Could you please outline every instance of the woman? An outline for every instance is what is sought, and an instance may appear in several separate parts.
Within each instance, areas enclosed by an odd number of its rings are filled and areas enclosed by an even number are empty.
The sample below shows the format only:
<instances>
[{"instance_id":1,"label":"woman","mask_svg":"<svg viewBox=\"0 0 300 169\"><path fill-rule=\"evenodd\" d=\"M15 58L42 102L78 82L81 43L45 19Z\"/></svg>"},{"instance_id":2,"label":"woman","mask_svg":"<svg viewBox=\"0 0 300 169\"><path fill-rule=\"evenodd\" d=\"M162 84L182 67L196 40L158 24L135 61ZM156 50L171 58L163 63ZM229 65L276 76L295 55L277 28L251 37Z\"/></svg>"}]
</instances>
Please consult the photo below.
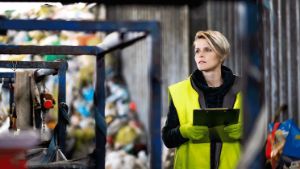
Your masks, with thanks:
<instances>
[{"instance_id":1,"label":"woman","mask_svg":"<svg viewBox=\"0 0 300 169\"><path fill-rule=\"evenodd\" d=\"M241 126L241 114L239 117L239 122L236 124L217 126L222 128L224 134L232 140L229 142L221 139L213 140L210 138L208 126L193 126L193 111L198 109L213 108L228 108L241 109L240 78L234 75L230 69L222 65L224 61L228 56L230 46L226 38L220 32L207 30L209 31L201 31L197 32L194 42L195 60L198 68L186 79L169 87L169 110L165 125L162 130L162 137L165 144L168 148L176 148L174 168L179 169L232 169L236 167L240 157L240 143L242 127Z\"/></svg>"}]
</instances>

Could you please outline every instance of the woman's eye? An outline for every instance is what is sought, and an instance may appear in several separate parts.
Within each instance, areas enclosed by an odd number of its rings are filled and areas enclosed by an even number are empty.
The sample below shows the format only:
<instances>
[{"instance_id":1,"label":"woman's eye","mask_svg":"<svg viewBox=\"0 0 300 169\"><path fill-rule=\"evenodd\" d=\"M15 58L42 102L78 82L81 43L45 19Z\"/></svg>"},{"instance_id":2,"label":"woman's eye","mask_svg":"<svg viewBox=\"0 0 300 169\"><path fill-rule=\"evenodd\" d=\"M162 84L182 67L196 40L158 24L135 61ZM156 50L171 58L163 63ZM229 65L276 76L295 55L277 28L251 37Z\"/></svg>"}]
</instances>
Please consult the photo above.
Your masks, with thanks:
<instances>
[{"instance_id":1,"label":"woman's eye","mask_svg":"<svg viewBox=\"0 0 300 169\"><path fill-rule=\"evenodd\" d=\"M206 53L207 52L211 52L213 50L210 48L205 48Z\"/></svg>"},{"instance_id":2,"label":"woman's eye","mask_svg":"<svg viewBox=\"0 0 300 169\"><path fill-rule=\"evenodd\" d=\"M212 52L212 49L210 48L204 48L203 47L202 52ZM195 54L199 54L201 50L199 49L198 49L194 51Z\"/></svg>"}]
</instances>

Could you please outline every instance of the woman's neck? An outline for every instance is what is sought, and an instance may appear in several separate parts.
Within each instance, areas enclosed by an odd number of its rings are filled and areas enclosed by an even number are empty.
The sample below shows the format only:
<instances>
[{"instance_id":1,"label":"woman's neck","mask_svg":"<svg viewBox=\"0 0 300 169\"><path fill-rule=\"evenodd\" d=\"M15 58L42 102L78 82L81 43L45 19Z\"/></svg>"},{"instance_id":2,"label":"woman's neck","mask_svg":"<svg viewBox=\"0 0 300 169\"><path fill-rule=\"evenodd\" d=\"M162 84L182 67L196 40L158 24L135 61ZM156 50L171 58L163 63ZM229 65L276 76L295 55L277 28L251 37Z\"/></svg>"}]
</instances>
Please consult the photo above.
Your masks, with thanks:
<instances>
[{"instance_id":1,"label":"woman's neck","mask_svg":"<svg viewBox=\"0 0 300 169\"><path fill-rule=\"evenodd\" d=\"M221 66L220 68L213 71L202 71L204 77L206 81L208 86L211 87L218 87L222 85L223 83L223 81L221 71Z\"/></svg>"}]
</instances>

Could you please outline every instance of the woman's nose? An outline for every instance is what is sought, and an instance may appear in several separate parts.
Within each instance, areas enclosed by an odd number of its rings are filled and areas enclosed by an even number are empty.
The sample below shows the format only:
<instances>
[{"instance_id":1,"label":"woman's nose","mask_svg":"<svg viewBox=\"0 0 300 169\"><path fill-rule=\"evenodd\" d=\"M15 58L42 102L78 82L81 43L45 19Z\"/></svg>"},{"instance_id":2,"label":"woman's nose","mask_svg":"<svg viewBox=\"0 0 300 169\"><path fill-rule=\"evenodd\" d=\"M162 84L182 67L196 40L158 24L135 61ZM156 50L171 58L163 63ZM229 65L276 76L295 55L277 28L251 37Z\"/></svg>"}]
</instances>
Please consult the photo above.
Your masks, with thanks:
<instances>
[{"instance_id":1,"label":"woman's nose","mask_svg":"<svg viewBox=\"0 0 300 169\"><path fill-rule=\"evenodd\" d=\"M204 57L204 53L200 51L199 52L197 55L197 57L201 58Z\"/></svg>"}]
</instances>

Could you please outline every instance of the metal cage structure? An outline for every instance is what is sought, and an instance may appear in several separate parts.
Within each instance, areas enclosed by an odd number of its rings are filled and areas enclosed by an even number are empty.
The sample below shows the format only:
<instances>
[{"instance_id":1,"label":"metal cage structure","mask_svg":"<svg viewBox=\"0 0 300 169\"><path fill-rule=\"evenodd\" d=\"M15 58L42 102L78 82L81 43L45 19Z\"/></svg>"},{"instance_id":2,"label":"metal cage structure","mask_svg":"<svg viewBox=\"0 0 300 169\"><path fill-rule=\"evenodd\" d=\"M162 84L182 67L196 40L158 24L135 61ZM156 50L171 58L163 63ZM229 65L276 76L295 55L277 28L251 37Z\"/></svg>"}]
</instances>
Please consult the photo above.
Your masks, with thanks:
<instances>
[{"instance_id":1,"label":"metal cage structure","mask_svg":"<svg viewBox=\"0 0 300 169\"><path fill-rule=\"evenodd\" d=\"M0 61L0 68L12 69L36 69L34 68L41 69L53 69L57 70L58 74L58 103L64 103L66 100L66 73L68 65L68 63L64 61L54 62L33 61ZM58 134L57 143L59 147L63 148L64 146L66 127L63 123L59 123L62 121L63 117L61 113L61 109L59 106L58 111L58 121L57 125L58 129ZM0 74L0 78L8 78L10 79L15 78L15 72L1 72Z\"/></svg>"},{"instance_id":2,"label":"metal cage structure","mask_svg":"<svg viewBox=\"0 0 300 169\"><path fill-rule=\"evenodd\" d=\"M151 65L149 70L150 86L150 108L149 113L150 145L150 167L154 169L161 169L161 126L160 122L161 116L161 54L161 36L159 23L154 21L132 21L124 22L102 21L75 21L53 20L12 20L0 19L0 30L21 30L26 31L35 30L54 31L67 30L71 31L98 32L96 31L109 33L114 31L139 32L144 32L151 37L150 46ZM96 136L95 160L97 169L105 169L106 124L104 120L105 94L104 84L105 76L104 54L115 49L125 47L146 36L140 38L121 45L106 51L96 46L28 46L6 45L0 45L0 54L59 54L80 55L84 54L96 56L96 79L94 101L95 108Z\"/></svg>"}]
</instances>

